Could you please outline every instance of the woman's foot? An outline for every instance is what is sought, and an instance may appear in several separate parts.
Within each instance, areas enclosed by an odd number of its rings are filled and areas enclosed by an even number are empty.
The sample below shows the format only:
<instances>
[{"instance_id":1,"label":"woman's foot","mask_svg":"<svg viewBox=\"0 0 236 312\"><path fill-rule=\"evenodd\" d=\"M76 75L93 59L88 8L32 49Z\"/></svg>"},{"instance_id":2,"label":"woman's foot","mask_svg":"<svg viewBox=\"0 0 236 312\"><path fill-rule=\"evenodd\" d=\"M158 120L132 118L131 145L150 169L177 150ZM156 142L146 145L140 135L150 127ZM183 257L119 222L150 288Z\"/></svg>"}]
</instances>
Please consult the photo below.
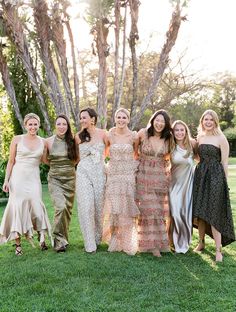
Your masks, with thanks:
<instances>
[{"instance_id":1,"label":"woman's foot","mask_svg":"<svg viewBox=\"0 0 236 312\"><path fill-rule=\"evenodd\" d=\"M152 254L156 257L162 257L160 251L156 249L157 250L152 251Z\"/></svg>"},{"instance_id":2,"label":"woman's foot","mask_svg":"<svg viewBox=\"0 0 236 312\"><path fill-rule=\"evenodd\" d=\"M44 240L40 245L41 250L43 251L48 250L48 246L46 244Z\"/></svg>"},{"instance_id":3,"label":"woman's foot","mask_svg":"<svg viewBox=\"0 0 236 312\"><path fill-rule=\"evenodd\" d=\"M23 254L21 246L21 244L15 244L15 255L18 256L22 256Z\"/></svg>"},{"instance_id":4,"label":"woman's foot","mask_svg":"<svg viewBox=\"0 0 236 312\"><path fill-rule=\"evenodd\" d=\"M199 242L197 246L195 247L193 251L196 252L202 252L205 248L205 241L203 240L199 240Z\"/></svg>"},{"instance_id":5,"label":"woman's foot","mask_svg":"<svg viewBox=\"0 0 236 312\"><path fill-rule=\"evenodd\" d=\"M216 248L216 256L215 261L218 262L222 262L223 260L223 254L222 256L221 248Z\"/></svg>"}]
</instances>

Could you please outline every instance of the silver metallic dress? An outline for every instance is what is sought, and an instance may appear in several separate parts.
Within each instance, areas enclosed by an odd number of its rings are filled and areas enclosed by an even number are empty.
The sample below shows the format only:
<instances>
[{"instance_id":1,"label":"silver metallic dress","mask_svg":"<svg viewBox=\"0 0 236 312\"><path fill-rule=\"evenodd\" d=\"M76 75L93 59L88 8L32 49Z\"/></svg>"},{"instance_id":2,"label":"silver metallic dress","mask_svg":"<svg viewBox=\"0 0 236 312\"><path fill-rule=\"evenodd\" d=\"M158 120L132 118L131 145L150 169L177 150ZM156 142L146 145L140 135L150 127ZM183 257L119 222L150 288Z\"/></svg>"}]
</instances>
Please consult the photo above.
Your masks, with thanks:
<instances>
[{"instance_id":1,"label":"silver metallic dress","mask_svg":"<svg viewBox=\"0 0 236 312\"><path fill-rule=\"evenodd\" d=\"M170 233L174 247L176 253L186 253L188 250L191 242L192 230L192 189L193 185L194 163L193 156L192 154L187 157L184 157L187 151L176 145L176 149L174 151L171 156L171 182L169 190L169 197L171 218Z\"/></svg>"}]
</instances>

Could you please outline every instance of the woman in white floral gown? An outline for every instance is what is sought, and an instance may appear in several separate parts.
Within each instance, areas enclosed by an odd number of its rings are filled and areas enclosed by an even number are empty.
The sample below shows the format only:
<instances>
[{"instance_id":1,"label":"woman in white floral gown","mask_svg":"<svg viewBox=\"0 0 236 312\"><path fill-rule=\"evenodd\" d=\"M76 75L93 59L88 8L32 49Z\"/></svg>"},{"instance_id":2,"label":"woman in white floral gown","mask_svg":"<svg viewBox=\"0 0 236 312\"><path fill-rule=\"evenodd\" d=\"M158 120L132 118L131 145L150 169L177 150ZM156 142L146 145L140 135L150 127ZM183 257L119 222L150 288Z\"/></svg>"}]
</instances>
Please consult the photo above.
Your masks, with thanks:
<instances>
[{"instance_id":1,"label":"woman in white floral gown","mask_svg":"<svg viewBox=\"0 0 236 312\"><path fill-rule=\"evenodd\" d=\"M104 130L96 128L97 116L96 112L92 108L87 108L80 111L80 119L82 130L75 135L75 140L78 145L80 161L77 167L76 180L76 189L79 221L84 241L85 252L92 253L97 251L97 246L101 243L102 235L104 192L105 181L104 160L104 153L107 142L106 132Z\"/></svg>"}]
</instances>

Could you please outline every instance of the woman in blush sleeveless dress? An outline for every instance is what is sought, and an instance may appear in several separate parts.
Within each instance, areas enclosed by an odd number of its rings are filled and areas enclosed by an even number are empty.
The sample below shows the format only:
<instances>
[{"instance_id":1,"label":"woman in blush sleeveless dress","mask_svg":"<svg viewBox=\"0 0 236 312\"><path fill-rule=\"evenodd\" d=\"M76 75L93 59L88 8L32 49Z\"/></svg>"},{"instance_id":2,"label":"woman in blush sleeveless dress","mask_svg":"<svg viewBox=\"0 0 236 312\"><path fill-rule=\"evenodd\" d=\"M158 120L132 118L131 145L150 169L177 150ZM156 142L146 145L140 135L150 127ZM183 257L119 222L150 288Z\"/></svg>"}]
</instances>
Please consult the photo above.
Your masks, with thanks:
<instances>
[{"instance_id":1,"label":"woman in blush sleeveless dress","mask_svg":"<svg viewBox=\"0 0 236 312\"><path fill-rule=\"evenodd\" d=\"M77 167L76 176L76 186L77 202L79 222L84 242L85 251L89 253L95 253L100 242L101 244L103 228L103 212L104 196L105 180L104 157L104 153L107 140L105 131L95 127L97 120L97 114L92 108L87 108L80 111L80 119L82 127L82 131L75 136L76 143L78 144L79 154L80 160Z\"/></svg>"},{"instance_id":2,"label":"woman in blush sleeveless dress","mask_svg":"<svg viewBox=\"0 0 236 312\"><path fill-rule=\"evenodd\" d=\"M70 122L66 116L61 114L56 117L56 134L46 140L48 153L46 161L50 167L48 178L48 186L54 208L53 236L54 240L54 250L57 252L65 252L68 245L68 234L72 211L75 193L75 165L77 161L77 156L75 142L71 130Z\"/></svg>"},{"instance_id":3,"label":"woman in blush sleeveless dress","mask_svg":"<svg viewBox=\"0 0 236 312\"><path fill-rule=\"evenodd\" d=\"M192 193L194 169L194 156L193 149L197 142L191 138L189 129L183 121L177 120L172 124L173 133L173 137L171 140L171 179L169 191L169 198L171 219L170 226L170 238L173 248L176 253L186 253L188 250L191 243L192 231Z\"/></svg>"},{"instance_id":4,"label":"woman in blush sleeveless dress","mask_svg":"<svg viewBox=\"0 0 236 312\"><path fill-rule=\"evenodd\" d=\"M198 228L199 234L199 243L194 252L201 252L205 247L205 233L214 238L216 249L216 254L215 258L216 262L222 262L223 258L221 246L225 246L236 240L235 236L230 201L227 180L229 145L226 138L220 129L218 116L214 110L206 110L201 117L198 132L198 151L200 159L195 171L193 187L193 208L194 226Z\"/></svg>"},{"instance_id":5,"label":"woman in blush sleeveless dress","mask_svg":"<svg viewBox=\"0 0 236 312\"><path fill-rule=\"evenodd\" d=\"M9 191L9 200L2 219L0 230L0 242L3 243L12 240L16 241L15 255L19 256L23 254L21 246L21 236L24 235L31 241L33 234L33 230L38 231L41 248L43 250L47 249L45 242L45 235L47 231L50 237L50 225L46 209L42 201L42 190L40 178L39 166L44 150L44 143L42 139L36 135L39 128L40 119L36 114L30 113L24 117L24 124L27 130L27 134L14 137L10 149L10 156L6 172L5 182L3 187L4 191Z\"/></svg>"},{"instance_id":6,"label":"woman in blush sleeveless dress","mask_svg":"<svg viewBox=\"0 0 236 312\"><path fill-rule=\"evenodd\" d=\"M115 116L116 127L111 129L108 135L110 159L107 166L107 177L105 197L104 220L104 240L108 242L109 246L108 251L112 252L117 251L123 251L128 254L133 256L137 251L137 218L139 214L138 208L135 202L135 174L138 163L134 158L135 147L138 148L138 138L137 133L129 130L128 125L130 118L129 112L125 108L121 108L116 111Z\"/></svg>"},{"instance_id":7,"label":"woman in blush sleeveless dress","mask_svg":"<svg viewBox=\"0 0 236 312\"><path fill-rule=\"evenodd\" d=\"M141 142L140 151L139 164L137 176L137 195L136 193L137 204L140 211L138 226L138 236L139 252L151 252L155 257L160 257L162 252L166 252L170 251L169 245L168 234L169 208L168 196L170 173L169 148L169 142L171 135L170 119L165 110L158 110L151 118L146 129L141 129L138 134Z\"/></svg>"}]
</instances>

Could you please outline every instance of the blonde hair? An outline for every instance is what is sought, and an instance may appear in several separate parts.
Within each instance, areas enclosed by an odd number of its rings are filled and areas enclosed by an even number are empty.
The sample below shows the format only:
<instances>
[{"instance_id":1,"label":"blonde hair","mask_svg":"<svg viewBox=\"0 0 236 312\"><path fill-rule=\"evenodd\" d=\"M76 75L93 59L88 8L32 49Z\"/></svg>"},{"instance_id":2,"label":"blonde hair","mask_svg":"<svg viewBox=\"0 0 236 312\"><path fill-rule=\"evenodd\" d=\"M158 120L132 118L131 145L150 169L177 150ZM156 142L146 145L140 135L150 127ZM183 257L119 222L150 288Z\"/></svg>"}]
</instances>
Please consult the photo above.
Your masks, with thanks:
<instances>
[{"instance_id":1,"label":"blonde hair","mask_svg":"<svg viewBox=\"0 0 236 312\"><path fill-rule=\"evenodd\" d=\"M130 121L130 113L127 109L123 108L120 108L116 110L115 115L115 119L116 117L119 112L123 112L128 118Z\"/></svg>"},{"instance_id":2,"label":"blonde hair","mask_svg":"<svg viewBox=\"0 0 236 312\"><path fill-rule=\"evenodd\" d=\"M214 110L208 109L202 115L199 122L198 131L198 137L202 135L205 131L203 125L203 120L206 115L210 115L212 117L215 124L215 127L212 134L214 135L218 135L222 134L222 132L220 128L218 115L217 114Z\"/></svg>"},{"instance_id":3,"label":"blonde hair","mask_svg":"<svg viewBox=\"0 0 236 312\"><path fill-rule=\"evenodd\" d=\"M176 141L174 134L174 130L175 126L180 125L182 125L185 129L186 133L183 142L183 144L186 150L186 155L183 157L185 158L189 157L192 152L193 154L193 148L191 142L191 134L189 129L186 123L181 120L176 120L172 125L173 135L171 136L170 143L170 153L173 153L175 149L177 144Z\"/></svg>"},{"instance_id":4,"label":"blonde hair","mask_svg":"<svg viewBox=\"0 0 236 312\"><path fill-rule=\"evenodd\" d=\"M25 115L24 120L24 125L26 125L29 119L36 119L39 123L40 126L40 119L38 115L34 113L27 113L29 114Z\"/></svg>"}]
</instances>

